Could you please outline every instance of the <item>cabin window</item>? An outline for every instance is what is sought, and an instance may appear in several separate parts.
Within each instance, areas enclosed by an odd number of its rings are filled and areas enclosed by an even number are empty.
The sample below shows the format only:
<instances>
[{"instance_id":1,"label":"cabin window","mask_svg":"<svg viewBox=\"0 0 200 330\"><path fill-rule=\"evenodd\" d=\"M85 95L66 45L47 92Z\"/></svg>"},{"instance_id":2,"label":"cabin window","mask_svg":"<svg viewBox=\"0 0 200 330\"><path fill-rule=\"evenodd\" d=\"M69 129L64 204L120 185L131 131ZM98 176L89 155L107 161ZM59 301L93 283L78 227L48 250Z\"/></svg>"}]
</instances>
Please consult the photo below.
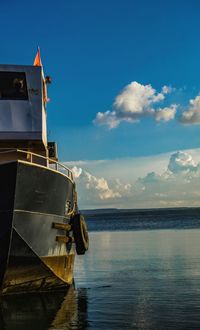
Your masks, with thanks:
<instances>
[{"instance_id":1,"label":"cabin window","mask_svg":"<svg viewBox=\"0 0 200 330\"><path fill-rule=\"evenodd\" d=\"M14 72L0 71L0 100L28 100L28 95L27 88L26 77L24 72Z\"/></svg>"}]
</instances>

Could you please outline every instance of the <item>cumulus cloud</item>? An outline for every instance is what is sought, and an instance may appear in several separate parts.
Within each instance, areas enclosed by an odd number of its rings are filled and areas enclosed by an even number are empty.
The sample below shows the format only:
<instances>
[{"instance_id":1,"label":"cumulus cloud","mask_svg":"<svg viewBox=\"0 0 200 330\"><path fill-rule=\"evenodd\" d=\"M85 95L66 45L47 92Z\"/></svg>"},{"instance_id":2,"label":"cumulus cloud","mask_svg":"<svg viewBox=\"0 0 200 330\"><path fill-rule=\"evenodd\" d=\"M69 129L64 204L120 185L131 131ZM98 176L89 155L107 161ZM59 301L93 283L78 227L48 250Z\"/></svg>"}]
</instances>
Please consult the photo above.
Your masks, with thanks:
<instances>
[{"instance_id":1,"label":"cumulus cloud","mask_svg":"<svg viewBox=\"0 0 200 330\"><path fill-rule=\"evenodd\" d=\"M94 121L93 120L94 124L101 125L107 125L111 129L116 127L123 121L130 122L134 122L138 121L144 117L151 117L158 121L168 121L174 119L176 111L177 105L172 105L168 107L156 109L154 106L165 99L165 95L171 92L172 88L167 86L163 86L161 92L157 92L151 85L143 85L135 81L125 87L122 91L115 99L113 106L113 110L104 112L98 112Z\"/></svg>"},{"instance_id":2,"label":"cumulus cloud","mask_svg":"<svg viewBox=\"0 0 200 330\"><path fill-rule=\"evenodd\" d=\"M114 198L121 197L120 193L116 191L114 191L108 186L108 182L103 178L97 178L89 173L85 171L84 173L85 179L85 185L87 190L91 190L95 191L101 200L109 199Z\"/></svg>"},{"instance_id":3,"label":"cumulus cloud","mask_svg":"<svg viewBox=\"0 0 200 330\"><path fill-rule=\"evenodd\" d=\"M138 182L145 184L151 183L152 185L152 183L156 183L161 180L161 175L154 173L156 172L151 172L149 173L145 176L146 177L140 178L139 177Z\"/></svg>"},{"instance_id":4,"label":"cumulus cloud","mask_svg":"<svg viewBox=\"0 0 200 330\"><path fill-rule=\"evenodd\" d=\"M180 121L185 124L200 124L200 96L196 96L196 98L190 100L189 102L190 104L187 110L183 112L180 118Z\"/></svg>"},{"instance_id":5,"label":"cumulus cloud","mask_svg":"<svg viewBox=\"0 0 200 330\"><path fill-rule=\"evenodd\" d=\"M194 161L191 155L185 152L183 152L179 151L171 155L168 166L168 169L173 173L179 173L184 171L188 172L191 171L195 171L197 168L197 166Z\"/></svg>"},{"instance_id":6,"label":"cumulus cloud","mask_svg":"<svg viewBox=\"0 0 200 330\"><path fill-rule=\"evenodd\" d=\"M76 179L79 201L79 205L83 208L103 208L107 207L128 208L177 207L182 206L200 206L200 168L199 157L197 158L195 153L191 151L178 151L171 154L167 154L165 164L158 168L154 165L155 171L151 167L140 175L139 172L135 178L134 175L135 171L134 167L138 165L131 164L133 174L132 178L130 171L127 177L127 182L125 177L120 179L116 170L114 176L110 171L103 174L105 175L97 174L93 175L85 169L74 165L72 170ZM140 159L146 164L147 160L144 158Z\"/></svg>"},{"instance_id":7,"label":"cumulus cloud","mask_svg":"<svg viewBox=\"0 0 200 330\"><path fill-rule=\"evenodd\" d=\"M154 116L155 116L155 120L159 122L159 121L163 121L166 122L174 119L175 118L176 110L178 106L179 105L174 104L169 107L166 107L162 109L157 109L159 110L155 111Z\"/></svg>"},{"instance_id":8,"label":"cumulus cloud","mask_svg":"<svg viewBox=\"0 0 200 330\"><path fill-rule=\"evenodd\" d=\"M167 168L163 173L159 174L153 172L149 173L144 177L137 180L135 186L140 187L140 194L138 200L145 201L145 204L151 207L169 207L192 206L200 206L199 194L200 176L200 163L196 164L193 159L191 155L185 152L179 151L171 155Z\"/></svg>"},{"instance_id":9,"label":"cumulus cloud","mask_svg":"<svg viewBox=\"0 0 200 330\"><path fill-rule=\"evenodd\" d=\"M114 128L118 126L120 122L120 119L117 118L117 115L115 111L107 111L103 113L102 112L98 112L94 121L94 123L100 126L105 125L107 125L110 129Z\"/></svg>"},{"instance_id":10,"label":"cumulus cloud","mask_svg":"<svg viewBox=\"0 0 200 330\"><path fill-rule=\"evenodd\" d=\"M82 168L75 166L71 169L73 174L74 178L78 178L81 174L82 172Z\"/></svg>"},{"instance_id":11,"label":"cumulus cloud","mask_svg":"<svg viewBox=\"0 0 200 330\"><path fill-rule=\"evenodd\" d=\"M102 177L97 177L86 171L81 168L74 166L72 169L72 171L76 180L78 186L78 190L80 190L81 198L84 198L87 204L88 201L92 201L92 200L96 203L100 202L98 201L114 200L118 199L122 197L122 193L127 192L130 190L131 185L129 184L124 184L124 185L117 179L110 185L106 179Z\"/></svg>"},{"instance_id":12,"label":"cumulus cloud","mask_svg":"<svg viewBox=\"0 0 200 330\"><path fill-rule=\"evenodd\" d=\"M121 179L116 178L118 179L115 179L116 187L118 189L124 189L122 190L126 191L130 190L131 186L131 184L129 183L124 185L120 180Z\"/></svg>"},{"instance_id":13,"label":"cumulus cloud","mask_svg":"<svg viewBox=\"0 0 200 330\"><path fill-rule=\"evenodd\" d=\"M186 107L183 103L182 105L176 104L170 104L167 101L168 94L176 91L180 93L180 91L184 92L183 88L178 90L170 86L163 85L160 92L153 88L151 84L145 85L139 83L139 82L134 81L129 84L116 96L111 109L104 112L98 112L93 122L95 125L106 126L111 129L116 128L123 121L131 123L134 123L139 121L146 117L152 118L157 122L168 122L175 119L178 107L183 111L179 118L177 117L178 122L184 124L200 124L200 95L195 96L194 98L189 100L189 105ZM178 95L179 99L180 95Z\"/></svg>"},{"instance_id":14,"label":"cumulus cloud","mask_svg":"<svg viewBox=\"0 0 200 330\"><path fill-rule=\"evenodd\" d=\"M153 89L151 85L143 85L135 81L133 82L132 82L124 88L122 92L117 96L114 103L114 107L120 111L121 109L122 115L126 113L135 115L137 118L137 114L141 114L142 113L149 108L149 106L164 99L164 94L162 93L157 93L155 89Z\"/></svg>"}]
</instances>

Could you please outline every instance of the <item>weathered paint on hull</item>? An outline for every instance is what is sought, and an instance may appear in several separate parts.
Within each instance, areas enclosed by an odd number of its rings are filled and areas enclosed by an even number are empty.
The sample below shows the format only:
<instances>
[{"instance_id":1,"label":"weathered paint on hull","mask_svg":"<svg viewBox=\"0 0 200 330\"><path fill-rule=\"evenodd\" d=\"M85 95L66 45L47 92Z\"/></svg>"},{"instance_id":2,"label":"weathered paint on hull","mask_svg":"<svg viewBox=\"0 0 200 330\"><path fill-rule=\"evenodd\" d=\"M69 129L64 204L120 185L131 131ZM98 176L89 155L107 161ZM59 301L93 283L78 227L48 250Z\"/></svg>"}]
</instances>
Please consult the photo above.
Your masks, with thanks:
<instances>
[{"instance_id":1,"label":"weathered paint on hull","mask_svg":"<svg viewBox=\"0 0 200 330\"><path fill-rule=\"evenodd\" d=\"M57 277L61 279L65 282L69 284L72 284L73 282L73 270L75 254L70 254L69 255L53 256L41 257L41 259L48 268L52 270Z\"/></svg>"},{"instance_id":2,"label":"weathered paint on hull","mask_svg":"<svg viewBox=\"0 0 200 330\"><path fill-rule=\"evenodd\" d=\"M55 290L65 288L73 283L73 269L74 259L73 244L66 244L55 239L57 235L66 235L65 231L52 228L52 223L55 222L63 223L67 221L65 215L65 206L68 201L73 205L73 186L72 182L62 175L47 169L19 162L15 162L0 165L0 179L3 183L0 187L0 249L0 272L1 294Z\"/></svg>"},{"instance_id":3,"label":"weathered paint on hull","mask_svg":"<svg viewBox=\"0 0 200 330\"><path fill-rule=\"evenodd\" d=\"M23 258L18 258L13 261L11 259L9 266L6 271L5 278L3 284L2 290L2 294L24 293L31 292L36 292L40 291L41 292L55 290L59 290L64 289L74 283L66 282L55 276L54 272L49 271L47 267L45 268L43 264L33 259L29 258L28 260ZM70 277L72 278L72 273Z\"/></svg>"},{"instance_id":4,"label":"weathered paint on hull","mask_svg":"<svg viewBox=\"0 0 200 330\"><path fill-rule=\"evenodd\" d=\"M12 239L10 253L2 287L2 294L31 292L56 290L65 288L73 283L73 274L74 254L54 257L38 257L23 240L13 228ZM48 258L53 258L55 262L49 263Z\"/></svg>"}]
</instances>

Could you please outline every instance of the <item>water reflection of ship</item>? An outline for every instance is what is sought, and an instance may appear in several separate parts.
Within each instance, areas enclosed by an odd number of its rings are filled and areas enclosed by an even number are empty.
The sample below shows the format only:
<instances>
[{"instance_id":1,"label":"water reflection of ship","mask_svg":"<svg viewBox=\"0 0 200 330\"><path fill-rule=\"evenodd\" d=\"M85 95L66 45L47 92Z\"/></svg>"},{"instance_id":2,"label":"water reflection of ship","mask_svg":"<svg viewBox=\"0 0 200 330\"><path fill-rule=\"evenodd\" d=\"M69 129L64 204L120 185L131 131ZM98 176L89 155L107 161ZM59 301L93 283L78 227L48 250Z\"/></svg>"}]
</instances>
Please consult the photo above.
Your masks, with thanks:
<instances>
[{"instance_id":1,"label":"water reflection of ship","mask_svg":"<svg viewBox=\"0 0 200 330\"><path fill-rule=\"evenodd\" d=\"M87 309L87 291L83 289L81 290L75 291L73 287L70 287L66 294L66 292L31 294L26 297L22 295L2 296L0 302L1 309L0 320L0 329L13 330L33 330L31 329L44 330L49 329L54 330L81 329L87 329L88 324Z\"/></svg>"}]
</instances>

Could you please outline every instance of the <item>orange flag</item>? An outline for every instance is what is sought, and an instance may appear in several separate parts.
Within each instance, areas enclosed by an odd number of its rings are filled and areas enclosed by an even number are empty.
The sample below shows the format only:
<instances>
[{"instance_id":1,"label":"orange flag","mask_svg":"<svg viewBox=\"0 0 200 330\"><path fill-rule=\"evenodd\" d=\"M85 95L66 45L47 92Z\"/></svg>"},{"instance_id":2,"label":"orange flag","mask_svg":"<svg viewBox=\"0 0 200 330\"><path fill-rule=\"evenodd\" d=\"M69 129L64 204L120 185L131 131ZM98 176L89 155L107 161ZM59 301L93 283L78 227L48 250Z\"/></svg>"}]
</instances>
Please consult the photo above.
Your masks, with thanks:
<instances>
[{"instance_id":1,"label":"orange flag","mask_svg":"<svg viewBox=\"0 0 200 330\"><path fill-rule=\"evenodd\" d=\"M37 66L41 66L42 68L42 63L40 53L40 49L38 46L38 50L37 53L35 57L34 64L32 65Z\"/></svg>"},{"instance_id":2,"label":"orange flag","mask_svg":"<svg viewBox=\"0 0 200 330\"><path fill-rule=\"evenodd\" d=\"M42 69L41 68L42 72L43 88L43 100L45 104L50 101L49 100L49 99L47 95L47 89L44 75L42 63L40 53L40 49L38 46L38 50L37 53L35 57L34 64L32 65L36 66L40 66Z\"/></svg>"}]
</instances>

